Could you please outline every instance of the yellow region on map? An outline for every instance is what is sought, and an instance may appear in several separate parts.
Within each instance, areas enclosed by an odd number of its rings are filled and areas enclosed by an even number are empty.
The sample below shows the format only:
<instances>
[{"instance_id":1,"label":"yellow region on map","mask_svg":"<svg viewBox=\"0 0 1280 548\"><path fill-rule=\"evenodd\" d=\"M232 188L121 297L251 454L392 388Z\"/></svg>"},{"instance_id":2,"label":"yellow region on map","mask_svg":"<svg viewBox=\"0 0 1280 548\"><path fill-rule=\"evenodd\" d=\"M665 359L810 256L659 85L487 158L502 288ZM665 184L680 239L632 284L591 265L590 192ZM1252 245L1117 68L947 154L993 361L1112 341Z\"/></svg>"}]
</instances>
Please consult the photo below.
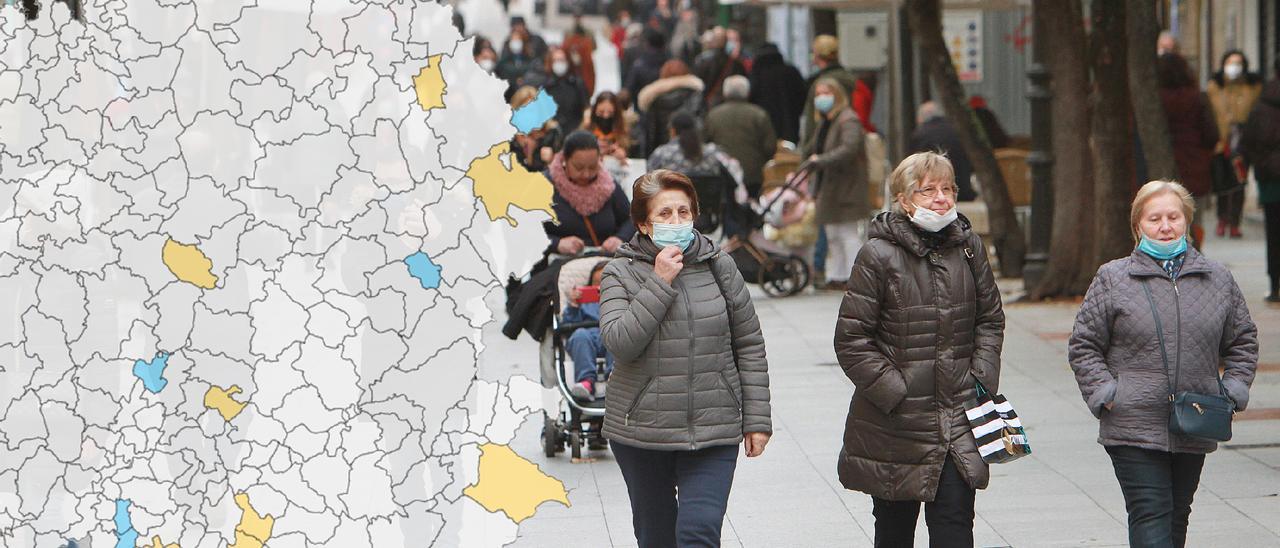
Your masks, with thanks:
<instances>
[{"instance_id":1,"label":"yellow region on map","mask_svg":"<svg viewBox=\"0 0 1280 548\"><path fill-rule=\"evenodd\" d=\"M492 222L504 217L512 227L516 226L516 221L507 215L508 208L513 206L526 211L545 210L555 221L555 216L552 206L553 186L541 173L531 173L518 163L514 157L510 157L510 170L503 162L502 156L510 154L509 142L502 142L491 147L489 154L472 162L465 176L474 180L474 192L482 201Z\"/></svg>"},{"instance_id":2,"label":"yellow region on map","mask_svg":"<svg viewBox=\"0 0 1280 548\"><path fill-rule=\"evenodd\" d=\"M446 84L443 77L440 66L443 54L439 54L428 58L428 65L422 69L418 75L414 77L414 85L419 105L425 110L429 111L435 108L441 108L445 107L443 97L446 92Z\"/></svg>"},{"instance_id":3,"label":"yellow region on map","mask_svg":"<svg viewBox=\"0 0 1280 548\"><path fill-rule=\"evenodd\" d=\"M181 548L177 543L169 544L164 544L161 540L159 536L154 536L152 540L152 545L148 548Z\"/></svg>"},{"instance_id":4,"label":"yellow region on map","mask_svg":"<svg viewBox=\"0 0 1280 548\"><path fill-rule=\"evenodd\" d=\"M270 538L275 519L270 515L260 516L254 509L250 503L248 495L244 493L235 494L235 501L237 505L243 512L241 519L235 530L235 542L227 548L262 548Z\"/></svg>"},{"instance_id":5,"label":"yellow region on map","mask_svg":"<svg viewBox=\"0 0 1280 548\"><path fill-rule=\"evenodd\" d=\"M241 403L234 400L232 396L242 391L238 385L234 385L225 390L216 386L210 386L204 397L204 405L206 408L213 409L219 412L225 421L229 422L237 416L245 407L248 403Z\"/></svg>"},{"instance_id":6,"label":"yellow region on map","mask_svg":"<svg viewBox=\"0 0 1280 548\"><path fill-rule=\"evenodd\" d=\"M537 507L543 502L554 501L570 506L564 486L562 482L545 474L533 463L521 457L505 445L485 444L480 447L482 454L480 458L477 483L463 490L463 494L473 499L490 512L502 511L517 524L534 515Z\"/></svg>"},{"instance_id":7,"label":"yellow region on map","mask_svg":"<svg viewBox=\"0 0 1280 548\"><path fill-rule=\"evenodd\" d=\"M162 260L171 272L180 280L207 289L213 289L217 281L217 277L210 273L214 263L200 251L196 245L185 245L170 239L165 242L162 253Z\"/></svg>"}]
</instances>

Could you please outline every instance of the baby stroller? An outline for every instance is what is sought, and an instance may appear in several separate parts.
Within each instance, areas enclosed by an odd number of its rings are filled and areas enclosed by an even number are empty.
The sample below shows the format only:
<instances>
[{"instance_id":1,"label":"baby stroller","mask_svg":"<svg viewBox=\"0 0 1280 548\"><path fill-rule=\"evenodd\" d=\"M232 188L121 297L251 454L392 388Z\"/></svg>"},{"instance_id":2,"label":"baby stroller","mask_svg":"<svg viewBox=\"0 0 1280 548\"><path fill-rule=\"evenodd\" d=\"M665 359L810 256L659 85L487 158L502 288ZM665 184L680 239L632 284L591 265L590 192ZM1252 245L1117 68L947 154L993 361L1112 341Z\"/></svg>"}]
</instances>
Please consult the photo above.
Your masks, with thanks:
<instances>
[{"instance_id":1,"label":"baby stroller","mask_svg":"<svg viewBox=\"0 0 1280 548\"><path fill-rule=\"evenodd\" d=\"M597 358L594 401L577 398L570 391L573 375L573 365L566 348L566 343L575 330L599 326L595 321L568 323L561 322L563 303L569 302L569 294L574 288L588 284L591 271L596 264L610 258L596 255L571 259L562 265L557 280L558 292L551 324L540 346L540 376L543 387L552 390L553 401L547 402L544 398L544 424L541 435L545 457L551 458L563 451L567 443L573 459L581 458L584 445L589 449L606 449L608 445L602 433L605 412L606 372L604 358Z\"/></svg>"},{"instance_id":2,"label":"baby stroller","mask_svg":"<svg viewBox=\"0 0 1280 548\"><path fill-rule=\"evenodd\" d=\"M812 164L804 163L784 186L772 191L761 198L762 202L754 204L738 204L726 199L724 219L726 241L724 248L734 260L746 282L758 284L770 297L782 297L794 295L804 290L810 282L811 272L807 262L800 256L785 251L765 240L760 233L766 222L775 226L797 222L801 219L784 207L796 198L802 198L806 196L802 186L812 168Z\"/></svg>"}]
</instances>

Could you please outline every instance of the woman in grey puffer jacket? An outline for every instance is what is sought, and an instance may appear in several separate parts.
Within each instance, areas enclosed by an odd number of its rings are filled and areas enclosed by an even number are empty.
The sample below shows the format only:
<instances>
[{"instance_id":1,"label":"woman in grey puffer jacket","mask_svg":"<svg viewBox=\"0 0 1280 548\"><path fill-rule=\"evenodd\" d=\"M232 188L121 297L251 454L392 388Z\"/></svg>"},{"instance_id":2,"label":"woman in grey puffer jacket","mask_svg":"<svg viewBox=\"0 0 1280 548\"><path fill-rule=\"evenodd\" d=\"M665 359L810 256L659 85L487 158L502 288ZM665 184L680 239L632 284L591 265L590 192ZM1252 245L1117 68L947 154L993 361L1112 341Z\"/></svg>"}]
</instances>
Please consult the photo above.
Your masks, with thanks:
<instances>
[{"instance_id":1,"label":"woman in grey puffer jacket","mask_svg":"<svg viewBox=\"0 0 1280 548\"><path fill-rule=\"evenodd\" d=\"M1140 189L1131 208L1131 224L1137 246L1131 255L1101 266L1079 311L1069 345L1069 360L1088 408L1100 421L1099 441L1110 455L1126 501L1131 546L1184 546L1193 497L1206 454L1216 449L1215 441L1170 433L1170 397L1175 392L1219 393L1218 366L1225 366L1220 385L1239 411L1246 408L1258 358L1257 332L1240 289L1228 269L1187 245L1186 231L1195 203L1185 188L1175 182L1153 181ZM1169 365L1165 364L1156 327L1161 329Z\"/></svg>"},{"instance_id":2,"label":"woman in grey puffer jacket","mask_svg":"<svg viewBox=\"0 0 1280 548\"><path fill-rule=\"evenodd\" d=\"M639 230L604 270L601 285L601 334L605 347L614 355L616 365L610 381L604 429L627 484L637 541L642 548L676 546L717 546L737 458L737 445L745 441L747 457L759 456L771 433L768 378L763 335L748 291L732 259L707 238L691 230L698 208L695 190L688 178L673 171L657 170L640 177L634 185L632 215Z\"/></svg>"}]
</instances>

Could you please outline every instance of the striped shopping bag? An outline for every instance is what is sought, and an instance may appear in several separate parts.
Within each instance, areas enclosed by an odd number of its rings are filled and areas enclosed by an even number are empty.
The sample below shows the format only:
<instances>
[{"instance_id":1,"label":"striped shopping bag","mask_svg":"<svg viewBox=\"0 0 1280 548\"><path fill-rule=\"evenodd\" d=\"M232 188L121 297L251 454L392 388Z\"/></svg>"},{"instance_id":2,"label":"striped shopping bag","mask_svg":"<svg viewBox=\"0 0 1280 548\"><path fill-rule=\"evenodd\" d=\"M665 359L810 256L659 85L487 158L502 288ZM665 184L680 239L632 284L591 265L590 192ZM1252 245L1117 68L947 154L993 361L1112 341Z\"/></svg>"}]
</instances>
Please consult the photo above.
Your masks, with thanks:
<instances>
[{"instance_id":1,"label":"striped shopping bag","mask_svg":"<svg viewBox=\"0 0 1280 548\"><path fill-rule=\"evenodd\" d=\"M1011 404L1000 394L990 394L980 382L976 382L976 398L970 402L965 410L982 460L988 463L1003 463L1013 461L1032 452L1024 429Z\"/></svg>"}]
</instances>

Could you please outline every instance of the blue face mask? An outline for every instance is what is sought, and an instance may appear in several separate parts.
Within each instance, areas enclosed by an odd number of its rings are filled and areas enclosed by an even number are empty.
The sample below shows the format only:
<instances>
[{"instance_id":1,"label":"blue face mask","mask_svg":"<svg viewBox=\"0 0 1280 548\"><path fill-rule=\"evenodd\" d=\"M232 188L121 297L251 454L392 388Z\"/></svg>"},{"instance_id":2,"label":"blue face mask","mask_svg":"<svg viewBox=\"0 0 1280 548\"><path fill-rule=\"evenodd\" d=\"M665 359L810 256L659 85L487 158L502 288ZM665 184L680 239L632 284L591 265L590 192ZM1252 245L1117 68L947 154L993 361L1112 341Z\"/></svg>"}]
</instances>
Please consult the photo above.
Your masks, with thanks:
<instances>
[{"instance_id":1,"label":"blue face mask","mask_svg":"<svg viewBox=\"0 0 1280 548\"><path fill-rule=\"evenodd\" d=\"M675 246L679 249L684 250L690 245L694 238L693 223L676 224L656 223L652 223L652 234L651 238L658 247L663 248L670 246Z\"/></svg>"},{"instance_id":2,"label":"blue face mask","mask_svg":"<svg viewBox=\"0 0 1280 548\"><path fill-rule=\"evenodd\" d=\"M1185 253L1187 246L1187 241L1185 235L1172 243L1165 244L1151 239L1143 235L1140 240L1137 249L1158 260L1168 260Z\"/></svg>"},{"instance_id":3,"label":"blue face mask","mask_svg":"<svg viewBox=\"0 0 1280 548\"><path fill-rule=\"evenodd\" d=\"M814 97L814 106L820 113L828 113L834 106L835 100L833 95L819 95Z\"/></svg>"}]
</instances>

